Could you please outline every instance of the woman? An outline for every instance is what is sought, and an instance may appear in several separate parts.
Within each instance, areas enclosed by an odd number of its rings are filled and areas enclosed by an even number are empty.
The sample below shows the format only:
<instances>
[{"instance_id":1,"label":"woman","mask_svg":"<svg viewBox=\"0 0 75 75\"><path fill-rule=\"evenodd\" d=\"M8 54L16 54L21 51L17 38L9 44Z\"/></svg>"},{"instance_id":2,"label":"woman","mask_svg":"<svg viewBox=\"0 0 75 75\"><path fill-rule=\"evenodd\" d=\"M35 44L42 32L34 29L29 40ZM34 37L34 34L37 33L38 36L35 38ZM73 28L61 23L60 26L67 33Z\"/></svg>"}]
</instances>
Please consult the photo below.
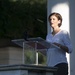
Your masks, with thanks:
<instances>
[{"instance_id":1,"label":"woman","mask_svg":"<svg viewBox=\"0 0 75 75\"><path fill-rule=\"evenodd\" d=\"M56 46L58 47L52 47L48 49L47 54L47 65L50 66L54 67L58 67L58 69L56 73L54 74L57 75L68 75L68 65L66 56L66 52L69 53L73 52L72 51L72 45L70 39L70 37L67 31L63 30L60 29L60 27L62 23L62 16L58 13L51 13L49 16L49 20L51 28L52 26L53 31L49 34L46 36L46 40Z\"/></svg>"}]
</instances>

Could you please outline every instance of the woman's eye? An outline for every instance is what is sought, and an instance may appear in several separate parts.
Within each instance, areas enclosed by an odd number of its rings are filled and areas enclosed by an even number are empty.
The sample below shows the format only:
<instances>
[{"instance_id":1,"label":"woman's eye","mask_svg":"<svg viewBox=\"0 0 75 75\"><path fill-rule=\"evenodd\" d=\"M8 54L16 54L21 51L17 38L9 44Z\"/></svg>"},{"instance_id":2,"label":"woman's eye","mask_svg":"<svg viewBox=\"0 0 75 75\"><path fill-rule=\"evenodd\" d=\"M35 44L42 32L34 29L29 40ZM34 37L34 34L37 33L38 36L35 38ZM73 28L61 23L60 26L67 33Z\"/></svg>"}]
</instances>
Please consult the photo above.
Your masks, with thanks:
<instances>
[{"instance_id":1,"label":"woman's eye","mask_svg":"<svg viewBox=\"0 0 75 75\"><path fill-rule=\"evenodd\" d=\"M53 20L55 20L54 17Z\"/></svg>"}]
</instances>

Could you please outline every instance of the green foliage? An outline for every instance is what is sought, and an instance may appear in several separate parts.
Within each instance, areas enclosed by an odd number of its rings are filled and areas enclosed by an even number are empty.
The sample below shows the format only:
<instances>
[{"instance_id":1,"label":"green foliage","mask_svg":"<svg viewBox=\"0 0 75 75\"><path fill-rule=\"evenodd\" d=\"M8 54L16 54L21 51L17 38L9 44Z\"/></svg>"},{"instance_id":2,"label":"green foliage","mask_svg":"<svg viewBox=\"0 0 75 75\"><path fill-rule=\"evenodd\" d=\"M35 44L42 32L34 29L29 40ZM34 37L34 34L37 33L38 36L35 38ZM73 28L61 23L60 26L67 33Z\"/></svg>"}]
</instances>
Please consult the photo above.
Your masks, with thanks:
<instances>
[{"instance_id":1,"label":"green foliage","mask_svg":"<svg viewBox=\"0 0 75 75\"><path fill-rule=\"evenodd\" d=\"M46 32L46 21L47 23L46 18L47 20L46 15L47 17L46 13L47 15L46 8L46 0L0 0L0 8L1 6L0 13L0 38L8 38L12 39L10 38L14 39L19 38L23 38L23 34L26 30L30 36L31 37L35 37L39 36L43 38L45 38Z\"/></svg>"},{"instance_id":2,"label":"green foliage","mask_svg":"<svg viewBox=\"0 0 75 75\"><path fill-rule=\"evenodd\" d=\"M38 58L39 60L38 59L39 64L46 65L46 56L45 56L41 53L39 51L38 56L39 54Z\"/></svg>"},{"instance_id":3,"label":"green foliage","mask_svg":"<svg viewBox=\"0 0 75 75\"><path fill-rule=\"evenodd\" d=\"M36 55L35 51L31 50L25 50L25 64L35 64L36 62L36 56L35 53Z\"/></svg>"},{"instance_id":4,"label":"green foliage","mask_svg":"<svg viewBox=\"0 0 75 75\"><path fill-rule=\"evenodd\" d=\"M36 64L36 52L33 50L25 50L25 64ZM45 65L46 63L46 56L45 56L39 52L38 53L38 64Z\"/></svg>"}]
</instances>

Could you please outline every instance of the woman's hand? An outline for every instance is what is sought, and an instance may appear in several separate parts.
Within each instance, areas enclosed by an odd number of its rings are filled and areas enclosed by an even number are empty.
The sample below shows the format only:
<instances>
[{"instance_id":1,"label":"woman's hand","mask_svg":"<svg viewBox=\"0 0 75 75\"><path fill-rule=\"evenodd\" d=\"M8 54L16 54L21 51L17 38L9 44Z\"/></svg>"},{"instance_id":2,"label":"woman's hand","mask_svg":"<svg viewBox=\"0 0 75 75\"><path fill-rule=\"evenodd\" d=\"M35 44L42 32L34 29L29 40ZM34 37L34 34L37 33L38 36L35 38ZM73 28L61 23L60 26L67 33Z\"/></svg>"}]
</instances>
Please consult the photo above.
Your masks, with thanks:
<instances>
[{"instance_id":1,"label":"woman's hand","mask_svg":"<svg viewBox=\"0 0 75 75\"><path fill-rule=\"evenodd\" d=\"M59 47L61 46L61 44L54 42L53 44Z\"/></svg>"},{"instance_id":2,"label":"woman's hand","mask_svg":"<svg viewBox=\"0 0 75 75\"><path fill-rule=\"evenodd\" d=\"M58 43L54 42L53 44L59 47L65 51L68 52L69 51L67 46L64 46Z\"/></svg>"}]
</instances>

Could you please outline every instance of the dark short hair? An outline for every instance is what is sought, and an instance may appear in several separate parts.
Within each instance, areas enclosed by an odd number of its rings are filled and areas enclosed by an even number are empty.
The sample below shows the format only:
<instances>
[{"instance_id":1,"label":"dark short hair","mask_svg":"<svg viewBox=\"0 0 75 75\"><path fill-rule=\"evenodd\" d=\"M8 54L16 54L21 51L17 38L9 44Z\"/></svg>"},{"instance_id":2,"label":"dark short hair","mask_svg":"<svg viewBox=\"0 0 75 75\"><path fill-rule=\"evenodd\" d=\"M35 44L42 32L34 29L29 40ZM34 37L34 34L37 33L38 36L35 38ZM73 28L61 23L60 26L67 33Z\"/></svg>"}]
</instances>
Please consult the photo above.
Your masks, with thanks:
<instances>
[{"instance_id":1,"label":"dark short hair","mask_svg":"<svg viewBox=\"0 0 75 75\"><path fill-rule=\"evenodd\" d=\"M57 17L57 19L61 21L60 25L59 23L59 28L62 24L62 16L58 13L54 12L49 15L49 20L50 22L50 17L53 15Z\"/></svg>"}]
</instances>

